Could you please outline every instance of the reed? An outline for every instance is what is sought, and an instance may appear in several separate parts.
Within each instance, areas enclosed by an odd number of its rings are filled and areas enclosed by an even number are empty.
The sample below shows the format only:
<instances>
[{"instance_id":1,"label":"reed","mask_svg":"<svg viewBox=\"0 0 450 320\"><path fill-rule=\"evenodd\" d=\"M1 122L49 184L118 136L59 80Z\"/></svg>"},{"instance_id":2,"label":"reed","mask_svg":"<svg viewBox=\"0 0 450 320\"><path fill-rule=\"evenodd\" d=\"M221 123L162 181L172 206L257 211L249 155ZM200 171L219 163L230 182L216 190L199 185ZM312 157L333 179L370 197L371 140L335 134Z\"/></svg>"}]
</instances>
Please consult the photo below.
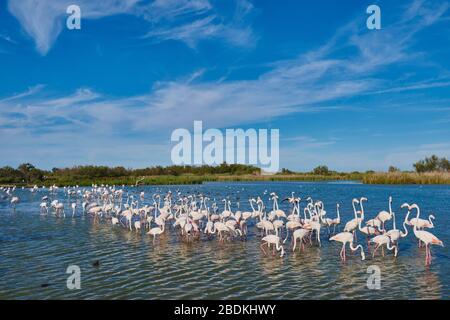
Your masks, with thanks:
<instances>
[{"instance_id":1,"label":"reed","mask_svg":"<svg viewBox=\"0 0 450 320\"><path fill-rule=\"evenodd\" d=\"M388 173L378 172L376 173L365 174L363 177L362 182L366 184L450 184L450 172L429 172L425 173L405 172L392 172Z\"/></svg>"},{"instance_id":2,"label":"reed","mask_svg":"<svg viewBox=\"0 0 450 320\"><path fill-rule=\"evenodd\" d=\"M50 177L43 181L36 184L39 186L49 186L53 185L62 186L89 186L93 184L100 185L114 185L118 186L125 185L132 186L137 184L142 185L176 185L199 184L206 182L241 182L274 181L309 181L313 182L322 181L359 181L366 184L450 184L450 173L437 172L425 173L401 172L376 172L360 173L357 172L353 173L335 173L324 175L309 173L279 174L271 175L247 174L211 174L201 175L193 174L171 175L135 176L111 177ZM5 186L10 186L14 185L31 187L35 183L13 183L0 180L0 185Z\"/></svg>"}]
</instances>

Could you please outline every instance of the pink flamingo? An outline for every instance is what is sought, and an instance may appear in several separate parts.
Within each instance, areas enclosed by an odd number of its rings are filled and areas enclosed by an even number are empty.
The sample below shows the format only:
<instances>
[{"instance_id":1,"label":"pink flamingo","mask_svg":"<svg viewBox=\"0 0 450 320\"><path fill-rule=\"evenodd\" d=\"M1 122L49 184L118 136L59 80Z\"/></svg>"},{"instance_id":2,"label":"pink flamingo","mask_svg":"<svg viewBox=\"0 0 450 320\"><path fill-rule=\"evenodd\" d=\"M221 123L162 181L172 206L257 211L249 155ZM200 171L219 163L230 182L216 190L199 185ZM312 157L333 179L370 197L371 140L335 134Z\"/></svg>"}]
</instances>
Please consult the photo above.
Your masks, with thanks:
<instances>
[{"instance_id":1,"label":"pink flamingo","mask_svg":"<svg viewBox=\"0 0 450 320\"><path fill-rule=\"evenodd\" d=\"M444 243L431 233L427 231L422 230L418 230L417 224L415 224L413 230L416 237L425 244L426 253L425 264L427 265L431 265L431 250L430 245L439 245L443 247L444 247ZM420 215L420 210L417 204L413 204L409 207L410 211L412 209L416 209L417 213L416 220L418 220Z\"/></svg>"},{"instance_id":2,"label":"pink flamingo","mask_svg":"<svg viewBox=\"0 0 450 320\"><path fill-rule=\"evenodd\" d=\"M353 251L357 251L359 247L361 251L361 260L365 260L365 256L362 245L357 245L355 248L353 245L353 234L350 232L342 232L337 234L330 238L330 240L340 242L343 244L340 252L340 256L343 261L346 261L346 255L345 251L346 243L349 243L350 249Z\"/></svg>"}]
</instances>

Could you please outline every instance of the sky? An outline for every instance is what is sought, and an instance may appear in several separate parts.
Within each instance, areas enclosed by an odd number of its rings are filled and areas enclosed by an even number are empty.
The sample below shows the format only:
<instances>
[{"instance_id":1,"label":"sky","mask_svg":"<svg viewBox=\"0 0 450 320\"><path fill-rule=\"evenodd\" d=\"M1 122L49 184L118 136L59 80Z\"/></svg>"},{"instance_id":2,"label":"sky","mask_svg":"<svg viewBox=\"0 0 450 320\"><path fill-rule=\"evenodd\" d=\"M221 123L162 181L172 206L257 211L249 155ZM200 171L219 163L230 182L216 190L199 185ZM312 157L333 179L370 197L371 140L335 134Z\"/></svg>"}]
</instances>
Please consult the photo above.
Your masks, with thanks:
<instances>
[{"instance_id":1,"label":"sky","mask_svg":"<svg viewBox=\"0 0 450 320\"><path fill-rule=\"evenodd\" d=\"M1 0L0 8L0 166L29 162L44 169L87 164L121 166L136 168L171 164L171 132L177 128L193 129L193 120L202 120L205 128L280 129L280 167L306 172L319 165L342 171L386 170L391 165L410 171L414 162L432 154L450 158L450 3L446 1L392 1L358 0L332 1L168 0L141 1L137 0ZM81 30L68 30L66 7L76 3L81 9ZM366 8L374 3L381 8L381 30L368 30Z\"/></svg>"}]
</instances>

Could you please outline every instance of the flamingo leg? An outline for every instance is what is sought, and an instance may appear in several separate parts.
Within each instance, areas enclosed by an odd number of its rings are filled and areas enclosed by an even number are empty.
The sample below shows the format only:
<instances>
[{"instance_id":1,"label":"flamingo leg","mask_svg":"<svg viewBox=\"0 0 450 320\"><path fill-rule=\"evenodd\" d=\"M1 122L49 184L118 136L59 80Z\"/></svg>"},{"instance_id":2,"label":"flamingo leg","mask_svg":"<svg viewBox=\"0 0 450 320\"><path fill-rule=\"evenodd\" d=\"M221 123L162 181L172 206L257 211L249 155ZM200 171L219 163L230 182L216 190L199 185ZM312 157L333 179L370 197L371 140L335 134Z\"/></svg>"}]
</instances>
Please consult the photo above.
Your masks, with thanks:
<instances>
[{"instance_id":1,"label":"flamingo leg","mask_svg":"<svg viewBox=\"0 0 450 320\"><path fill-rule=\"evenodd\" d=\"M260 245L260 249L263 251L264 255L267 255L265 249L264 251L264 247L263 247L265 243L263 243Z\"/></svg>"},{"instance_id":2,"label":"flamingo leg","mask_svg":"<svg viewBox=\"0 0 450 320\"><path fill-rule=\"evenodd\" d=\"M346 259L346 251L345 244L344 242L343 251L343 258L344 258L343 260L345 263Z\"/></svg>"},{"instance_id":3,"label":"flamingo leg","mask_svg":"<svg viewBox=\"0 0 450 320\"><path fill-rule=\"evenodd\" d=\"M426 265L430 265L431 263L431 256L430 249L428 244L425 244L426 254Z\"/></svg>"},{"instance_id":4,"label":"flamingo leg","mask_svg":"<svg viewBox=\"0 0 450 320\"><path fill-rule=\"evenodd\" d=\"M370 255L370 244L369 239L370 238L366 237L367 243L368 252Z\"/></svg>"},{"instance_id":5,"label":"flamingo leg","mask_svg":"<svg viewBox=\"0 0 450 320\"><path fill-rule=\"evenodd\" d=\"M373 252L372 255L373 259L375 256L376 252L378 249L380 245L378 243L375 247Z\"/></svg>"},{"instance_id":6,"label":"flamingo leg","mask_svg":"<svg viewBox=\"0 0 450 320\"><path fill-rule=\"evenodd\" d=\"M428 250L429 252L429 265L431 265L432 258L431 251L431 247L430 245Z\"/></svg>"}]
</instances>

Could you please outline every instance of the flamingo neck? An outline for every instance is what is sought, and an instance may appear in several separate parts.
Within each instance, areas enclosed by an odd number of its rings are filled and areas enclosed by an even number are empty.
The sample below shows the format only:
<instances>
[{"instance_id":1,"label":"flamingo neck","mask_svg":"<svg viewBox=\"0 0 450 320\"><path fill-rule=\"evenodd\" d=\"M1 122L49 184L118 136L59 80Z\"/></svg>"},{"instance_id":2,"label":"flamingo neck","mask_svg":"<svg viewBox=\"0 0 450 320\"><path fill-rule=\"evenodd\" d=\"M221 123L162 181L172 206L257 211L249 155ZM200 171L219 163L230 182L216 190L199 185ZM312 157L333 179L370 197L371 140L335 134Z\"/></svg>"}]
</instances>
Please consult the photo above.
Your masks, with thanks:
<instances>
[{"instance_id":1,"label":"flamingo neck","mask_svg":"<svg viewBox=\"0 0 450 320\"><path fill-rule=\"evenodd\" d=\"M417 211L416 219L416 223L414 225L413 229L415 236L417 233L417 226L419 219L420 214L420 210L418 206L415 207Z\"/></svg>"}]
</instances>

